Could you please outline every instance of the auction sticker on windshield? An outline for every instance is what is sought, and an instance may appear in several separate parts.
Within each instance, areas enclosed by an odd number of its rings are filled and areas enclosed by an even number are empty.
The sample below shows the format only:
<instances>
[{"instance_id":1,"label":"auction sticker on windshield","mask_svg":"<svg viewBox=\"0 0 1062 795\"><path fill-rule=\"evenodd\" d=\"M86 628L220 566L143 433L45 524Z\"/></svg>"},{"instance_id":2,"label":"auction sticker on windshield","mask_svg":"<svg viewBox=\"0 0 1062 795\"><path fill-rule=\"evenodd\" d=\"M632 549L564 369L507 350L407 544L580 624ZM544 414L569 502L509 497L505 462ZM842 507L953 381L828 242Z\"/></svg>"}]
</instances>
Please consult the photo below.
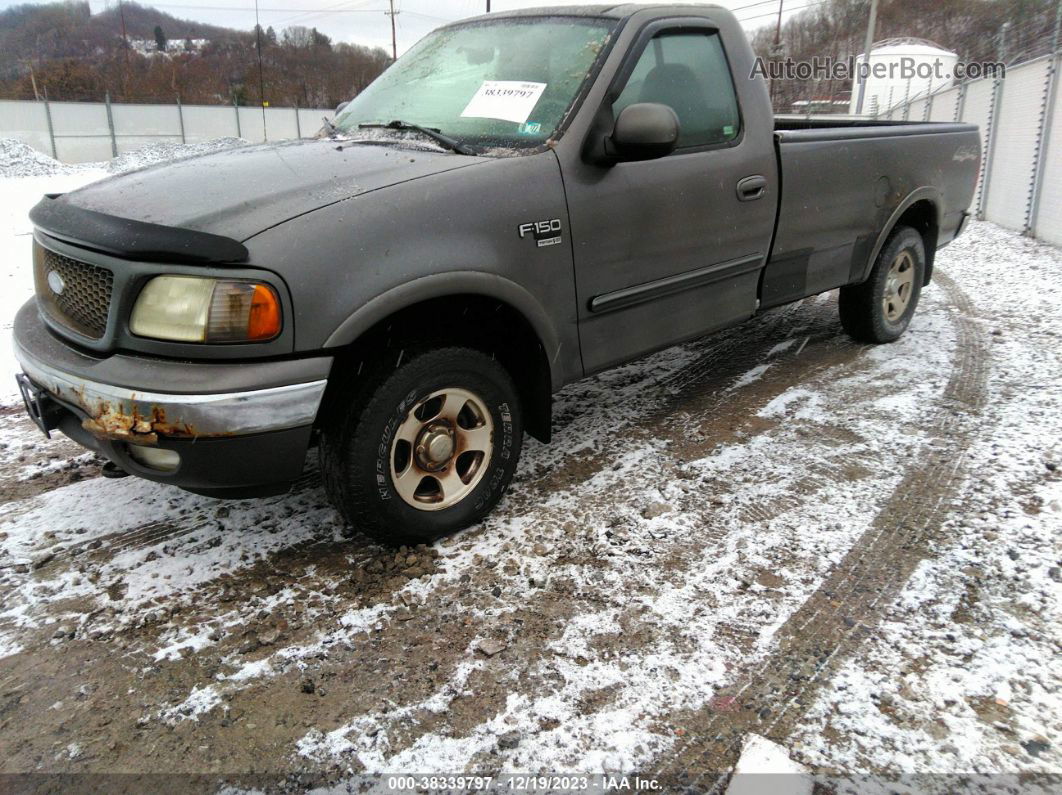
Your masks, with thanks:
<instances>
[{"instance_id":1,"label":"auction sticker on windshield","mask_svg":"<svg viewBox=\"0 0 1062 795\"><path fill-rule=\"evenodd\" d=\"M515 81L484 81L461 114L462 117L487 118L509 121L521 124L526 122L546 87L545 83Z\"/></svg>"}]
</instances>

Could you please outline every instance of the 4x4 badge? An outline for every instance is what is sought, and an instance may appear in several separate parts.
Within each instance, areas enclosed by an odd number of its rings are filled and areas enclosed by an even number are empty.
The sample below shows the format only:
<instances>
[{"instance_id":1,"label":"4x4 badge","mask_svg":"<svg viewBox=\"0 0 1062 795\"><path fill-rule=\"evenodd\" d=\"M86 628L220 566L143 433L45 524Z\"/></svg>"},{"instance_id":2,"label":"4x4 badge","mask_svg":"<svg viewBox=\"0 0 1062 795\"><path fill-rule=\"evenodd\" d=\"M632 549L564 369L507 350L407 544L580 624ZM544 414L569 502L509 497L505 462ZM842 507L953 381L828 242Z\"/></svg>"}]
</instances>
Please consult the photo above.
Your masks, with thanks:
<instances>
[{"instance_id":1,"label":"4x4 badge","mask_svg":"<svg viewBox=\"0 0 1062 795\"><path fill-rule=\"evenodd\" d=\"M530 234L536 241L538 247L542 247L554 245L561 243L562 239L561 231L562 227L560 218L524 223L518 226L519 238L524 239Z\"/></svg>"}]
</instances>

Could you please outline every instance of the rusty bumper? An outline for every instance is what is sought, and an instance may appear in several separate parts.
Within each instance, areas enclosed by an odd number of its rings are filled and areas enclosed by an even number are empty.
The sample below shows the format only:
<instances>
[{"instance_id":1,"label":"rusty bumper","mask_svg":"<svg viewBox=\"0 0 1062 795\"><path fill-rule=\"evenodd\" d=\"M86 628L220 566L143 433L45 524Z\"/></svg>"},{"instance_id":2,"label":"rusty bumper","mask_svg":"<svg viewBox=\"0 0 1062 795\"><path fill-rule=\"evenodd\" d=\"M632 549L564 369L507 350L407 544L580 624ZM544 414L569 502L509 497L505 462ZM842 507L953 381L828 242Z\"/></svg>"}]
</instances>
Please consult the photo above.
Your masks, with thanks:
<instances>
[{"instance_id":1,"label":"rusty bumper","mask_svg":"<svg viewBox=\"0 0 1062 795\"><path fill-rule=\"evenodd\" d=\"M248 362L188 362L117 353L106 357L88 356L57 338L44 325L31 301L16 315L14 331L15 354L25 373L19 380L30 416L45 432L55 429L113 462L127 473L216 497L252 497L283 492L302 472L332 360L328 357ZM148 446L177 453L177 468L159 469L133 454Z\"/></svg>"},{"instance_id":2,"label":"rusty bumper","mask_svg":"<svg viewBox=\"0 0 1062 795\"><path fill-rule=\"evenodd\" d=\"M326 375L332 359L288 363L278 362L232 364L175 362L117 354L104 360L86 356L55 338L43 325L30 303L18 313L15 326L15 354L24 372L37 387L78 414L86 431L99 438L155 445L160 437L175 439L221 438L271 432L313 424L326 386ZM299 376L319 376L294 383L276 383ZM185 392L197 386L203 391Z\"/></svg>"},{"instance_id":3,"label":"rusty bumper","mask_svg":"<svg viewBox=\"0 0 1062 795\"><path fill-rule=\"evenodd\" d=\"M96 437L154 445L160 436L187 439L235 436L268 432L308 425L314 421L326 384L325 380L243 392L195 395L147 392L79 379L27 358L19 358L23 370L32 382L61 403L72 406L85 415L81 425Z\"/></svg>"},{"instance_id":4,"label":"rusty bumper","mask_svg":"<svg viewBox=\"0 0 1062 795\"><path fill-rule=\"evenodd\" d=\"M224 437L262 433L313 424L327 383L323 380L263 389L221 394L171 394L137 390L87 380L61 372L46 364L33 360L20 351L19 360L24 372L32 382L62 404L74 407L83 417L82 426L96 437L151 445L157 444L159 436L184 439Z\"/></svg>"}]
</instances>

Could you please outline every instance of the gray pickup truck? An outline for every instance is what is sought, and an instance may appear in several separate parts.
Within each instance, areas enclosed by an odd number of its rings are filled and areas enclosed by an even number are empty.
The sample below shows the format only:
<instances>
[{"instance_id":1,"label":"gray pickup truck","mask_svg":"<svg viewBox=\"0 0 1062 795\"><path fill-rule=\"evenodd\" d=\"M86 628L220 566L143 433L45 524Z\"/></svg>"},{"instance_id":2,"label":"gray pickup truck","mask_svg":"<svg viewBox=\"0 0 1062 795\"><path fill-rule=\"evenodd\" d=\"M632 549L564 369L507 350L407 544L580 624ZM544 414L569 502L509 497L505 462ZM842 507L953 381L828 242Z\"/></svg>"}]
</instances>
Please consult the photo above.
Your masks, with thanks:
<instances>
[{"instance_id":1,"label":"gray pickup truck","mask_svg":"<svg viewBox=\"0 0 1062 795\"><path fill-rule=\"evenodd\" d=\"M243 147L146 169L44 199L33 210L36 297L21 309L14 324L19 380L28 411L45 433L55 428L106 457L111 474L128 473L216 497L246 497L283 491L302 473L308 450L316 444L327 493L348 523L389 543L430 540L481 519L498 502L516 468L524 432L549 441L553 392L594 372L746 320L765 309L839 287L840 324L858 341L884 343L902 335L932 274L935 252L961 232L981 164L978 130L971 125L775 118L751 49L734 16L718 6L620 6L553 8L494 14L451 24L428 35L342 110L316 140Z\"/></svg>"}]
</instances>

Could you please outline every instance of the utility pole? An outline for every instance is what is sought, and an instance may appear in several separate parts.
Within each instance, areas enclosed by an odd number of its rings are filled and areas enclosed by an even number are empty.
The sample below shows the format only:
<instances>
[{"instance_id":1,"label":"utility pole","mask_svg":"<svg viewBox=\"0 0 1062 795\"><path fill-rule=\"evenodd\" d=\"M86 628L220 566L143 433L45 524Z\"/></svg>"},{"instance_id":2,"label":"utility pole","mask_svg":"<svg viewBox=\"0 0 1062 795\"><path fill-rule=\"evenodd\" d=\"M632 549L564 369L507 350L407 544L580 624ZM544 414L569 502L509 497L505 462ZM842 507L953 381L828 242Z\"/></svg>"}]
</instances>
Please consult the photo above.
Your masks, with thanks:
<instances>
[{"instance_id":1,"label":"utility pole","mask_svg":"<svg viewBox=\"0 0 1062 795\"><path fill-rule=\"evenodd\" d=\"M878 6L878 0L871 0L870 12L864 48L864 56L863 65L856 77L859 84L856 111L857 116L862 114L867 80L869 73L871 50L873 44Z\"/></svg>"},{"instance_id":2,"label":"utility pole","mask_svg":"<svg viewBox=\"0 0 1062 795\"><path fill-rule=\"evenodd\" d=\"M123 43L123 58L124 66L121 73L121 89L124 100L126 94L127 82L127 77L129 66L129 46L122 2L119 0L118 5Z\"/></svg>"},{"instance_id":3,"label":"utility pole","mask_svg":"<svg viewBox=\"0 0 1062 795\"><path fill-rule=\"evenodd\" d=\"M392 46L393 60L397 60L397 53L396 30L395 17L400 12L395 10L394 5L394 0L389 0L390 10L383 13L391 18Z\"/></svg>"},{"instance_id":4,"label":"utility pole","mask_svg":"<svg viewBox=\"0 0 1062 795\"><path fill-rule=\"evenodd\" d=\"M29 67L30 74L32 87L34 92L36 101L41 101L41 96L38 89L32 64L30 64Z\"/></svg>"},{"instance_id":5,"label":"utility pole","mask_svg":"<svg viewBox=\"0 0 1062 795\"><path fill-rule=\"evenodd\" d=\"M264 87L264 75L262 58L261 27L259 20L259 13L258 0L255 0L255 4L256 24L255 29L258 66L260 89L260 102L263 120L263 136L265 140L268 140L266 124L266 108L268 103L265 98Z\"/></svg>"},{"instance_id":6,"label":"utility pole","mask_svg":"<svg viewBox=\"0 0 1062 795\"><path fill-rule=\"evenodd\" d=\"M1007 32L1011 26L1009 21L1002 24L999 35L999 43L998 57L999 61L1005 64L1006 62L1007 46Z\"/></svg>"},{"instance_id":7,"label":"utility pole","mask_svg":"<svg viewBox=\"0 0 1062 795\"><path fill-rule=\"evenodd\" d=\"M772 58L778 58L782 52L780 36L784 0L779 0L779 7L775 35L773 44L770 54ZM769 96L773 110L775 95L775 81L772 77L769 82Z\"/></svg>"},{"instance_id":8,"label":"utility pole","mask_svg":"<svg viewBox=\"0 0 1062 795\"><path fill-rule=\"evenodd\" d=\"M490 13L491 11L491 4L490 0L486 0L486 13Z\"/></svg>"},{"instance_id":9,"label":"utility pole","mask_svg":"<svg viewBox=\"0 0 1062 795\"><path fill-rule=\"evenodd\" d=\"M128 51L128 43L126 25L124 14L124 9L121 0L119 0L118 4L121 28L123 41L126 48Z\"/></svg>"}]
</instances>

